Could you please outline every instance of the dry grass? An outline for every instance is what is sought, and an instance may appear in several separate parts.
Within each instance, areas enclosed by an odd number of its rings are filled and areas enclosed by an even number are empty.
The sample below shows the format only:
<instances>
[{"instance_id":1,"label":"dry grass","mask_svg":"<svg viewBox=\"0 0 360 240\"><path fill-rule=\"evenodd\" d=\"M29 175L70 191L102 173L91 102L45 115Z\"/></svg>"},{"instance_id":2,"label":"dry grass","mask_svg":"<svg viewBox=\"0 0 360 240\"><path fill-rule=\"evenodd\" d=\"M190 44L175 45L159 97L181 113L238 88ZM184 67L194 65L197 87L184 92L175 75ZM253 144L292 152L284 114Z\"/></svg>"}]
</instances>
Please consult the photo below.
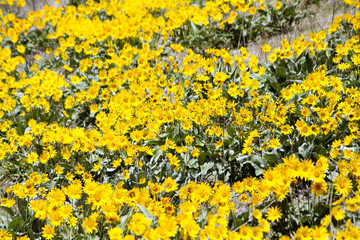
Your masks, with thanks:
<instances>
[{"instance_id":1,"label":"dry grass","mask_svg":"<svg viewBox=\"0 0 360 240\"><path fill-rule=\"evenodd\" d=\"M293 27L291 30L285 33L259 39L259 40L250 42L247 47L249 54L253 54L259 57L260 62L268 62L265 54L261 50L261 46L265 44L270 44L273 48L277 48L281 46L281 40L286 38L290 42L298 38L303 34L305 35L305 39L308 39L310 32L318 32L322 30L327 30L329 26L333 21L334 17L341 16L348 11L348 6L340 0L320 0L319 6L314 3L307 5L304 3L308 0L304 0L298 8L313 13L313 16L309 17ZM239 52L235 49L234 54L236 54Z\"/></svg>"},{"instance_id":2,"label":"dry grass","mask_svg":"<svg viewBox=\"0 0 360 240\"><path fill-rule=\"evenodd\" d=\"M50 6L58 7L61 6L66 6L68 0L61 0L60 4L56 4L54 0L26 0L26 5L22 8L17 8L15 3L14 6L2 5L0 5L0 9L5 10L5 11L14 13L17 16L23 17L25 18L30 11L37 11L43 9L45 5Z\"/></svg>"}]
</instances>

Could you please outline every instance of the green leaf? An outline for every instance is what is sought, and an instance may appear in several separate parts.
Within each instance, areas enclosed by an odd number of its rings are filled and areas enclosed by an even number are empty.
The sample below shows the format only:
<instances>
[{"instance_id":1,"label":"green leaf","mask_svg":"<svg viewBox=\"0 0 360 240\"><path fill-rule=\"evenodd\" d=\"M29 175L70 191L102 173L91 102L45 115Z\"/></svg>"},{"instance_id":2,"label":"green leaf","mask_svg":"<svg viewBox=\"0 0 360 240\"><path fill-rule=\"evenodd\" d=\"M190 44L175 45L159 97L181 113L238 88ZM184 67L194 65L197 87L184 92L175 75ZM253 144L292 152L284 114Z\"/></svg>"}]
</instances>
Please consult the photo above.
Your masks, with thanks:
<instances>
[{"instance_id":1,"label":"green leaf","mask_svg":"<svg viewBox=\"0 0 360 240\"><path fill-rule=\"evenodd\" d=\"M117 227L119 227L124 230L126 229L127 222L131 215L126 215L122 217L120 222L121 223L116 226Z\"/></svg>"},{"instance_id":2,"label":"green leaf","mask_svg":"<svg viewBox=\"0 0 360 240\"><path fill-rule=\"evenodd\" d=\"M2 209L2 210L7 212L10 216L14 216L15 214L13 210L13 209L7 207L1 206L0 205L0 209Z\"/></svg>"},{"instance_id":3,"label":"green leaf","mask_svg":"<svg viewBox=\"0 0 360 240\"><path fill-rule=\"evenodd\" d=\"M302 157L306 159L306 158L310 158L312 153L313 147L314 149L314 144L312 143L308 143L306 142L302 144L299 148L299 153Z\"/></svg>"},{"instance_id":4,"label":"green leaf","mask_svg":"<svg viewBox=\"0 0 360 240\"><path fill-rule=\"evenodd\" d=\"M16 217L9 223L8 228L16 231L17 230L21 230L24 225L24 222L21 217L17 216L19 217Z\"/></svg>"},{"instance_id":5,"label":"green leaf","mask_svg":"<svg viewBox=\"0 0 360 240\"><path fill-rule=\"evenodd\" d=\"M197 162L197 159L190 159L187 164L188 167L196 167L197 163L196 165Z\"/></svg>"},{"instance_id":6,"label":"green leaf","mask_svg":"<svg viewBox=\"0 0 360 240\"><path fill-rule=\"evenodd\" d=\"M311 73L313 71L313 67L314 67L312 59L308 56L310 55L306 55L306 69L308 73Z\"/></svg>"},{"instance_id":7,"label":"green leaf","mask_svg":"<svg viewBox=\"0 0 360 240\"><path fill-rule=\"evenodd\" d=\"M236 137L236 131L234 127L234 126L229 124L228 126L227 124L227 131L230 136L234 138Z\"/></svg>"},{"instance_id":8,"label":"green leaf","mask_svg":"<svg viewBox=\"0 0 360 240\"><path fill-rule=\"evenodd\" d=\"M162 151L159 149L157 149L152 157L150 161L150 163L156 163L162 154Z\"/></svg>"},{"instance_id":9,"label":"green leaf","mask_svg":"<svg viewBox=\"0 0 360 240\"><path fill-rule=\"evenodd\" d=\"M212 162L208 162L210 163L205 163L205 164L201 166L201 173L204 175L206 175L209 169L212 169L210 168L214 167L214 163Z\"/></svg>"},{"instance_id":10,"label":"green leaf","mask_svg":"<svg viewBox=\"0 0 360 240\"><path fill-rule=\"evenodd\" d=\"M81 240L86 239L88 238L84 235L82 234L78 236L77 236L76 240Z\"/></svg>"},{"instance_id":11,"label":"green leaf","mask_svg":"<svg viewBox=\"0 0 360 240\"><path fill-rule=\"evenodd\" d=\"M204 152L201 152L198 158L199 164L202 165L208 160L208 153Z\"/></svg>"},{"instance_id":12,"label":"green leaf","mask_svg":"<svg viewBox=\"0 0 360 240\"><path fill-rule=\"evenodd\" d=\"M162 142L160 140L156 139L148 139L150 140L146 140L145 142L147 146L152 145L161 145Z\"/></svg>"},{"instance_id":13,"label":"green leaf","mask_svg":"<svg viewBox=\"0 0 360 240\"><path fill-rule=\"evenodd\" d=\"M253 162L254 163L258 166L263 169L264 168L265 168L267 164L267 160L264 158L259 156L253 155L249 161Z\"/></svg>"},{"instance_id":14,"label":"green leaf","mask_svg":"<svg viewBox=\"0 0 360 240\"><path fill-rule=\"evenodd\" d=\"M137 205L140 210L145 216L146 218L152 221L154 220L154 215L151 214L148 210L148 209L143 206L142 206L138 204Z\"/></svg>"},{"instance_id":15,"label":"green leaf","mask_svg":"<svg viewBox=\"0 0 360 240\"><path fill-rule=\"evenodd\" d=\"M243 164L244 167L246 164L250 164L255 170L255 175L258 176L262 174L264 170L264 169L257 164L257 163L250 160L246 161Z\"/></svg>"},{"instance_id":16,"label":"green leaf","mask_svg":"<svg viewBox=\"0 0 360 240\"><path fill-rule=\"evenodd\" d=\"M18 202L18 207L20 211L20 213L23 219L26 219L27 215L27 201L23 199L20 199L19 197Z\"/></svg>"},{"instance_id":17,"label":"green leaf","mask_svg":"<svg viewBox=\"0 0 360 240\"><path fill-rule=\"evenodd\" d=\"M197 36L199 31L198 30L196 25L192 22L190 22L191 29L191 33L193 36Z\"/></svg>"},{"instance_id":18,"label":"green leaf","mask_svg":"<svg viewBox=\"0 0 360 240\"><path fill-rule=\"evenodd\" d=\"M304 223L308 222L308 220L309 220L313 217L310 215L305 215L307 216L303 216L300 220L299 222L303 224Z\"/></svg>"},{"instance_id":19,"label":"green leaf","mask_svg":"<svg viewBox=\"0 0 360 240\"><path fill-rule=\"evenodd\" d=\"M274 153L267 153L263 156L264 158L269 164L269 165L274 166L278 163L279 163L279 158L278 154Z\"/></svg>"},{"instance_id":20,"label":"green leaf","mask_svg":"<svg viewBox=\"0 0 360 240\"><path fill-rule=\"evenodd\" d=\"M320 145L319 145L315 147L314 150L317 154L322 155L326 155L327 153L327 151L325 147Z\"/></svg>"},{"instance_id":21,"label":"green leaf","mask_svg":"<svg viewBox=\"0 0 360 240\"><path fill-rule=\"evenodd\" d=\"M276 70L276 74L280 77L282 78L286 78L286 69L283 67L278 67Z\"/></svg>"}]
</instances>

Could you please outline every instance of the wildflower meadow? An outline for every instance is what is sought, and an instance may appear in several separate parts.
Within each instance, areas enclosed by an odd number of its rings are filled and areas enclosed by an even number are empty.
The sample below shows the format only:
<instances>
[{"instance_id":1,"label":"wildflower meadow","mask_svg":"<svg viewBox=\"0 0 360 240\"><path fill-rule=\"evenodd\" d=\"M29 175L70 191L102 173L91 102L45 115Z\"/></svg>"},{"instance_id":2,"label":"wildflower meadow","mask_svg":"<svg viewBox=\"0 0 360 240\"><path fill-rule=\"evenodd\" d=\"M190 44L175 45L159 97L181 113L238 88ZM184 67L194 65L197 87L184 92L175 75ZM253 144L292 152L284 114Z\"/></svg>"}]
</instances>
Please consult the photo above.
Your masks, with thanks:
<instances>
[{"instance_id":1,"label":"wildflower meadow","mask_svg":"<svg viewBox=\"0 0 360 240\"><path fill-rule=\"evenodd\" d=\"M332 22L321 30L302 33L291 39L285 37L275 43L266 41L272 37L291 32L313 19L312 8L321 9L328 0L51 0L40 9L28 9L40 1L22 0L0 0L0 239L34 239L117 240L196 239L200 240L293 239L360 239L360 231L360 4L359 0L330 0L345 10L340 14L328 11ZM249 48L262 40L262 45Z\"/></svg>"}]
</instances>

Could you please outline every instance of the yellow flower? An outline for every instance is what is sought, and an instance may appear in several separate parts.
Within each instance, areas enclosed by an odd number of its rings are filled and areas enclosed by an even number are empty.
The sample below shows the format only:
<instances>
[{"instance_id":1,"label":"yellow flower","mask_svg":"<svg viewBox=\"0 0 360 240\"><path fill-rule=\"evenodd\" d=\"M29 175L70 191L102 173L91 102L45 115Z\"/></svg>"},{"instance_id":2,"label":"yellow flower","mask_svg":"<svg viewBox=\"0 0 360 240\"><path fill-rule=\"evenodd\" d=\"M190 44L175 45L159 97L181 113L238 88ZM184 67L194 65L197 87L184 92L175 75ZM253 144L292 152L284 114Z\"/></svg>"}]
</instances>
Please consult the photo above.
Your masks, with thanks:
<instances>
[{"instance_id":1,"label":"yellow flower","mask_svg":"<svg viewBox=\"0 0 360 240\"><path fill-rule=\"evenodd\" d=\"M67 222L71 227L75 227L76 226L78 221L76 217L72 215L70 217L69 215Z\"/></svg>"},{"instance_id":2,"label":"yellow flower","mask_svg":"<svg viewBox=\"0 0 360 240\"><path fill-rule=\"evenodd\" d=\"M359 202L356 198L352 198L350 199L346 199L345 202L347 203L347 207L348 211L352 212L356 212L359 208Z\"/></svg>"},{"instance_id":3,"label":"yellow flower","mask_svg":"<svg viewBox=\"0 0 360 240\"><path fill-rule=\"evenodd\" d=\"M164 190L164 186L163 186L158 183L153 183L151 180L150 182L149 180L148 185L150 189L151 193L156 195L157 194Z\"/></svg>"},{"instance_id":4,"label":"yellow flower","mask_svg":"<svg viewBox=\"0 0 360 240\"><path fill-rule=\"evenodd\" d=\"M314 226L316 227L312 230L312 234L311 234L313 239L322 240L327 240L329 236L328 229L327 231L326 227L322 226Z\"/></svg>"},{"instance_id":5,"label":"yellow flower","mask_svg":"<svg viewBox=\"0 0 360 240\"><path fill-rule=\"evenodd\" d=\"M76 179L73 183L66 188L65 189L64 191L69 198L72 199L80 199L82 195L82 188L80 180Z\"/></svg>"},{"instance_id":6,"label":"yellow flower","mask_svg":"<svg viewBox=\"0 0 360 240\"><path fill-rule=\"evenodd\" d=\"M256 12L256 8L254 7L250 7L249 9L249 13L252 15L254 15Z\"/></svg>"},{"instance_id":7,"label":"yellow flower","mask_svg":"<svg viewBox=\"0 0 360 240\"><path fill-rule=\"evenodd\" d=\"M178 187L176 181L170 177L167 177L164 182L163 185L165 187L165 191L168 192L174 191L178 189Z\"/></svg>"},{"instance_id":8,"label":"yellow flower","mask_svg":"<svg viewBox=\"0 0 360 240\"><path fill-rule=\"evenodd\" d=\"M353 140L353 136L349 135L345 137L343 141L343 145L346 146L350 145Z\"/></svg>"},{"instance_id":9,"label":"yellow flower","mask_svg":"<svg viewBox=\"0 0 360 240\"><path fill-rule=\"evenodd\" d=\"M352 184L351 180L344 175L340 174L342 175L338 175L334 181L334 183L335 189L337 194L344 195L348 195L350 192L352 188Z\"/></svg>"},{"instance_id":10,"label":"yellow flower","mask_svg":"<svg viewBox=\"0 0 360 240\"><path fill-rule=\"evenodd\" d=\"M180 160L177 156L170 153L167 153L166 155L168 158L171 166L176 170L177 170L180 165L179 166Z\"/></svg>"},{"instance_id":11,"label":"yellow flower","mask_svg":"<svg viewBox=\"0 0 360 240\"><path fill-rule=\"evenodd\" d=\"M341 70L346 70L350 68L352 66L348 63L341 63L336 66Z\"/></svg>"},{"instance_id":12,"label":"yellow flower","mask_svg":"<svg viewBox=\"0 0 360 240\"><path fill-rule=\"evenodd\" d=\"M122 229L118 227L114 227L116 228L112 228L109 230L108 231L109 236L110 240L119 240L123 239L122 237L122 233L123 233Z\"/></svg>"},{"instance_id":13,"label":"yellow flower","mask_svg":"<svg viewBox=\"0 0 360 240\"><path fill-rule=\"evenodd\" d=\"M331 147L333 148L337 148L340 147L341 143L341 139L337 139L339 140L334 140L332 143Z\"/></svg>"},{"instance_id":14,"label":"yellow flower","mask_svg":"<svg viewBox=\"0 0 360 240\"><path fill-rule=\"evenodd\" d=\"M268 212L266 214L267 219L271 221L276 221L280 219L282 215L281 210L276 206L274 207L269 207Z\"/></svg>"},{"instance_id":15,"label":"yellow flower","mask_svg":"<svg viewBox=\"0 0 360 240\"><path fill-rule=\"evenodd\" d=\"M13 199L2 198L1 201L1 206L8 207L13 207L15 203L15 200Z\"/></svg>"},{"instance_id":16,"label":"yellow flower","mask_svg":"<svg viewBox=\"0 0 360 240\"><path fill-rule=\"evenodd\" d=\"M64 204L66 199L66 197L62 190L58 189L60 188L54 187L56 188L51 189L47 196L47 199L50 205L55 206L60 206Z\"/></svg>"},{"instance_id":17,"label":"yellow flower","mask_svg":"<svg viewBox=\"0 0 360 240\"><path fill-rule=\"evenodd\" d=\"M37 153L33 152L32 151L29 155L28 153L28 156L26 160L27 163L32 164L36 162L37 162L39 157Z\"/></svg>"},{"instance_id":18,"label":"yellow flower","mask_svg":"<svg viewBox=\"0 0 360 240\"><path fill-rule=\"evenodd\" d=\"M310 109L308 107L304 107L301 111L301 115L305 118L310 116Z\"/></svg>"},{"instance_id":19,"label":"yellow flower","mask_svg":"<svg viewBox=\"0 0 360 240\"><path fill-rule=\"evenodd\" d=\"M184 47L180 44L170 44L170 46L174 51L178 52L182 52L184 49Z\"/></svg>"},{"instance_id":20,"label":"yellow flower","mask_svg":"<svg viewBox=\"0 0 360 240\"><path fill-rule=\"evenodd\" d=\"M73 68L69 67L71 66L65 65L64 64L63 68L68 71L71 72L73 71Z\"/></svg>"},{"instance_id":21,"label":"yellow flower","mask_svg":"<svg viewBox=\"0 0 360 240\"><path fill-rule=\"evenodd\" d=\"M290 134L292 131L292 129L290 125L286 124L287 125L284 125L280 127L281 131L281 133L285 134L286 135Z\"/></svg>"},{"instance_id":22,"label":"yellow flower","mask_svg":"<svg viewBox=\"0 0 360 240\"><path fill-rule=\"evenodd\" d=\"M146 218L143 214L139 213L134 213L136 214L132 215L131 222L129 223L129 227L132 232L136 235L141 235L150 227L151 221Z\"/></svg>"},{"instance_id":23,"label":"yellow flower","mask_svg":"<svg viewBox=\"0 0 360 240\"><path fill-rule=\"evenodd\" d=\"M311 236L312 230L312 229L306 226L301 226L299 229L298 228L294 237L294 239L296 239L311 240L312 238L312 234Z\"/></svg>"},{"instance_id":24,"label":"yellow flower","mask_svg":"<svg viewBox=\"0 0 360 240\"><path fill-rule=\"evenodd\" d=\"M354 152L350 149L345 150L344 148L343 153L344 158L349 159L353 157L354 156Z\"/></svg>"},{"instance_id":25,"label":"yellow flower","mask_svg":"<svg viewBox=\"0 0 360 240\"><path fill-rule=\"evenodd\" d=\"M239 231L241 239L251 239L253 236L253 231L251 227L246 225L241 227L240 227Z\"/></svg>"},{"instance_id":26,"label":"yellow flower","mask_svg":"<svg viewBox=\"0 0 360 240\"><path fill-rule=\"evenodd\" d=\"M270 231L270 224L266 219L262 218L260 219L258 219L260 229L264 232L266 232Z\"/></svg>"},{"instance_id":27,"label":"yellow flower","mask_svg":"<svg viewBox=\"0 0 360 240\"><path fill-rule=\"evenodd\" d=\"M76 174L80 175L84 173L85 169L84 166L80 165L79 165L75 167L75 174Z\"/></svg>"},{"instance_id":28,"label":"yellow flower","mask_svg":"<svg viewBox=\"0 0 360 240\"><path fill-rule=\"evenodd\" d=\"M18 0L17 3L17 7L21 8L25 6L26 2L25 0Z\"/></svg>"},{"instance_id":29,"label":"yellow flower","mask_svg":"<svg viewBox=\"0 0 360 240\"><path fill-rule=\"evenodd\" d=\"M180 222L181 227L187 232L190 237L190 239L195 239L199 232L200 228L196 221L191 218L186 218Z\"/></svg>"},{"instance_id":30,"label":"yellow flower","mask_svg":"<svg viewBox=\"0 0 360 240\"><path fill-rule=\"evenodd\" d=\"M254 209L252 214L254 218L259 219L261 219L262 215L261 216L261 211L258 209Z\"/></svg>"},{"instance_id":31,"label":"yellow flower","mask_svg":"<svg viewBox=\"0 0 360 240\"><path fill-rule=\"evenodd\" d=\"M22 45L18 45L17 47L17 51L21 53L25 53L26 48Z\"/></svg>"},{"instance_id":32,"label":"yellow flower","mask_svg":"<svg viewBox=\"0 0 360 240\"><path fill-rule=\"evenodd\" d=\"M58 164L55 168L56 174L61 175L63 172L63 167L62 167L59 165Z\"/></svg>"},{"instance_id":33,"label":"yellow flower","mask_svg":"<svg viewBox=\"0 0 360 240\"><path fill-rule=\"evenodd\" d=\"M262 51L266 53L271 51L271 46L268 44L264 44L262 47Z\"/></svg>"},{"instance_id":34,"label":"yellow flower","mask_svg":"<svg viewBox=\"0 0 360 240\"><path fill-rule=\"evenodd\" d=\"M306 136L304 137L309 136L311 135L311 128L305 123L306 124L302 125L301 129L299 129L301 136Z\"/></svg>"},{"instance_id":35,"label":"yellow flower","mask_svg":"<svg viewBox=\"0 0 360 240\"><path fill-rule=\"evenodd\" d=\"M126 180L130 178L130 174L129 170L125 169L127 170L123 170L123 176Z\"/></svg>"},{"instance_id":36,"label":"yellow flower","mask_svg":"<svg viewBox=\"0 0 360 240\"><path fill-rule=\"evenodd\" d=\"M326 215L321 221L321 226L329 226L331 222L331 220L330 215Z\"/></svg>"},{"instance_id":37,"label":"yellow flower","mask_svg":"<svg viewBox=\"0 0 360 240\"><path fill-rule=\"evenodd\" d=\"M337 148L332 148L330 151L330 157L334 159L338 156L339 152L339 149Z\"/></svg>"},{"instance_id":38,"label":"yellow flower","mask_svg":"<svg viewBox=\"0 0 360 240\"><path fill-rule=\"evenodd\" d=\"M102 164L100 163L96 164L94 164L93 167L92 171L97 172L101 169Z\"/></svg>"},{"instance_id":39,"label":"yellow flower","mask_svg":"<svg viewBox=\"0 0 360 240\"><path fill-rule=\"evenodd\" d=\"M200 154L200 149L196 148L195 147L192 151L192 156L194 157L198 157Z\"/></svg>"},{"instance_id":40,"label":"yellow flower","mask_svg":"<svg viewBox=\"0 0 360 240\"><path fill-rule=\"evenodd\" d=\"M89 216L91 217L85 217L83 221L83 227L84 227L86 232L90 234L91 234L95 231L97 230L97 226L98 224L95 217Z\"/></svg>"},{"instance_id":41,"label":"yellow flower","mask_svg":"<svg viewBox=\"0 0 360 240\"><path fill-rule=\"evenodd\" d=\"M297 172L297 173L299 177L304 179L307 180L311 177L313 172L314 172L314 168L312 160L308 159L306 159L302 162L301 163L300 167Z\"/></svg>"},{"instance_id":42,"label":"yellow flower","mask_svg":"<svg viewBox=\"0 0 360 240\"><path fill-rule=\"evenodd\" d=\"M69 116L65 110L62 112L66 118L69 118Z\"/></svg>"},{"instance_id":43,"label":"yellow flower","mask_svg":"<svg viewBox=\"0 0 360 240\"><path fill-rule=\"evenodd\" d=\"M276 61L277 59L277 54L275 53L271 53L268 58L271 63L272 61L272 63Z\"/></svg>"},{"instance_id":44,"label":"yellow flower","mask_svg":"<svg viewBox=\"0 0 360 240\"><path fill-rule=\"evenodd\" d=\"M190 135L189 135L185 137L185 141L186 145L187 145L191 144L194 140L194 136Z\"/></svg>"},{"instance_id":45,"label":"yellow flower","mask_svg":"<svg viewBox=\"0 0 360 240\"><path fill-rule=\"evenodd\" d=\"M0 239L7 240L12 240L12 236L11 233L6 230L1 229L0 232Z\"/></svg>"},{"instance_id":46,"label":"yellow flower","mask_svg":"<svg viewBox=\"0 0 360 240\"><path fill-rule=\"evenodd\" d=\"M342 220L345 216L345 212L339 205L331 208L331 213L337 221Z\"/></svg>"},{"instance_id":47,"label":"yellow flower","mask_svg":"<svg viewBox=\"0 0 360 240\"><path fill-rule=\"evenodd\" d=\"M220 148L223 144L223 141L221 139L214 144L216 148Z\"/></svg>"},{"instance_id":48,"label":"yellow flower","mask_svg":"<svg viewBox=\"0 0 360 240\"><path fill-rule=\"evenodd\" d=\"M227 74L222 72L217 72L214 77L214 84L216 85L220 85L224 84L225 80L226 80L231 76Z\"/></svg>"},{"instance_id":49,"label":"yellow flower","mask_svg":"<svg viewBox=\"0 0 360 240\"><path fill-rule=\"evenodd\" d=\"M53 227L49 225L46 225L42 228L43 232L42 230L42 235L45 239L50 240L48 239L53 239L55 235L55 231Z\"/></svg>"},{"instance_id":50,"label":"yellow flower","mask_svg":"<svg viewBox=\"0 0 360 240\"><path fill-rule=\"evenodd\" d=\"M320 196L321 195L327 191L327 186L326 182L322 181L318 182L313 182L312 185L312 193L316 195L316 196Z\"/></svg>"},{"instance_id":51,"label":"yellow flower","mask_svg":"<svg viewBox=\"0 0 360 240\"><path fill-rule=\"evenodd\" d=\"M16 238L16 240L30 240L30 238L26 236L24 236Z\"/></svg>"},{"instance_id":52,"label":"yellow flower","mask_svg":"<svg viewBox=\"0 0 360 240\"><path fill-rule=\"evenodd\" d=\"M274 138L270 140L270 146L275 149L279 147L281 145L280 140L279 138Z\"/></svg>"}]
</instances>

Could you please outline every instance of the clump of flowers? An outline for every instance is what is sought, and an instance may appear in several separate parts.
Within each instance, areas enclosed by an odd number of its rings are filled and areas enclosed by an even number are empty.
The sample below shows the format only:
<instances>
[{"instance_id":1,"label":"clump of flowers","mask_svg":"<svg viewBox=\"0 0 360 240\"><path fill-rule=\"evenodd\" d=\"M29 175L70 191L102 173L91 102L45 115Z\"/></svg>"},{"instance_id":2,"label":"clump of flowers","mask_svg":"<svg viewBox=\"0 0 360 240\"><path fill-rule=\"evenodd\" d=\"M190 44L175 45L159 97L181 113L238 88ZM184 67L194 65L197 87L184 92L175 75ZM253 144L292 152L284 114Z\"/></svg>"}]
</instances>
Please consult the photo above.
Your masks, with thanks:
<instances>
[{"instance_id":1,"label":"clump of flowers","mask_svg":"<svg viewBox=\"0 0 360 240\"><path fill-rule=\"evenodd\" d=\"M328 29L289 41L283 38L279 49L266 44L260 48L269 62L262 62L260 56L251 55L245 47L240 47L236 54L223 48L187 47L188 39L177 34L188 30L191 34L204 27L207 34L247 17L257 18L262 11L285 11L290 3L278 0L273 7L261 1L208 1L197 6L189 1L87 1L56 7L45 6L42 10L29 12L25 19L5 11L1 11L0 78L0 150L1 178L6 184L0 198L0 204L4 214L0 239L72 239L83 238L130 239L298 239L355 238L358 234L360 193L357 187L360 175L359 132L360 109L359 70L359 12L336 17ZM5 1L11 7L24 7L25 1ZM351 8L358 8L359 2L344 1Z\"/></svg>"}]
</instances>

